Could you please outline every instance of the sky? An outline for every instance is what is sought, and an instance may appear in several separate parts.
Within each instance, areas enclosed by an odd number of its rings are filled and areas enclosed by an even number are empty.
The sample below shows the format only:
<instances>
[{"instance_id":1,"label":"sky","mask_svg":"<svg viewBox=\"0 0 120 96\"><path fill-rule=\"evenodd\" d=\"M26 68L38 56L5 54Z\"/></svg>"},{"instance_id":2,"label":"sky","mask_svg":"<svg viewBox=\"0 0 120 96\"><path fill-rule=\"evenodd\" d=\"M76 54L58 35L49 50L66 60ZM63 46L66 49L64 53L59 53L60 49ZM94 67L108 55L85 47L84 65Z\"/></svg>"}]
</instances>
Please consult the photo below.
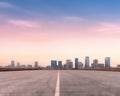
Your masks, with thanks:
<instances>
[{"instance_id":1,"label":"sky","mask_svg":"<svg viewBox=\"0 0 120 96\"><path fill-rule=\"evenodd\" d=\"M11 60L16 60L14 61L19 62L22 64L32 64L36 61L38 61L42 67L50 64L50 60L63 60L64 64L66 59L70 59L74 60L75 57L78 57L80 61L84 63L85 56L89 56L92 64L92 59L98 59L100 63L104 63L104 57L111 57L111 66L115 66L120 63L120 43L119 45L120 39L120 14L119 10L120 8L119 3L120 5L120 0L0 0L0 57L0 65L5 66L10 64Z\"/></svg>"}]
</instances>

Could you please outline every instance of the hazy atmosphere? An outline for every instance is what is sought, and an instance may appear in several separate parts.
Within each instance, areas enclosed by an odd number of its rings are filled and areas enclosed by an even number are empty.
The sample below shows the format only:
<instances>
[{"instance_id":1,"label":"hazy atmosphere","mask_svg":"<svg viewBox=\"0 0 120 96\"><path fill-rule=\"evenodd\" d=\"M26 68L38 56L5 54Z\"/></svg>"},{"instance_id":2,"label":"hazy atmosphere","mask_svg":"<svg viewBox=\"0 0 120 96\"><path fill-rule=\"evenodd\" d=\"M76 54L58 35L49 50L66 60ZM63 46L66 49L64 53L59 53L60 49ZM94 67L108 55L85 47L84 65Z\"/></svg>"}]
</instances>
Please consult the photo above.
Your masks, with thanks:
<instances>
[{"instance_id":1,"label":"hazy atmosphere","mask_svg":"<svg viewBox=\"0 0 120 96\"><path fill-rule=\"evenodd\" d=\"M119 10L120 8L119 3L120 5L120 0L0 0L0 54L0 65L8 65L12 59L21 63L26 64L30 64L37 61L43 66L50 64L50 60L53 59L63 60L65 62L66 59L73 59L77 56L84 64L84 57L89 56L92 62L93 58L99 59L99 62L104 63L104 58L107 56L111 57L111 66L115 66L120 63L120 53L119 48L120 50L120 43L119 45L120 39L120 14Z\"/></svg>"}]
</instances>

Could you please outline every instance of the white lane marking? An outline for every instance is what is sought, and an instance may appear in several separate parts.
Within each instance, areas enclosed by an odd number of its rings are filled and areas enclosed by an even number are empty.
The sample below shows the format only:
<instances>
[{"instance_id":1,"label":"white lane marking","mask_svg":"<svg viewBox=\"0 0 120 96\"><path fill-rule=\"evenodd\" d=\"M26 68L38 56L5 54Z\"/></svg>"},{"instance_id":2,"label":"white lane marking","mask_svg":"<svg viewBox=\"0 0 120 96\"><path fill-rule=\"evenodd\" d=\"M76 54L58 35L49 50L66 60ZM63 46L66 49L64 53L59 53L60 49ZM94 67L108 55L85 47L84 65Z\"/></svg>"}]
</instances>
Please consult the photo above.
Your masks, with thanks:
<instances>
[{"instance_id":1,"label":"white lane marking","mask_svg":"<svg viewBox=\"0 0 120 96\"><path fill-rule=\"evenodd\" d=\"M55 96L60 96L60 79L59 81L60 78L59 71L58 71L57 84L56 85Z\"/></svg>"}]
</instances>

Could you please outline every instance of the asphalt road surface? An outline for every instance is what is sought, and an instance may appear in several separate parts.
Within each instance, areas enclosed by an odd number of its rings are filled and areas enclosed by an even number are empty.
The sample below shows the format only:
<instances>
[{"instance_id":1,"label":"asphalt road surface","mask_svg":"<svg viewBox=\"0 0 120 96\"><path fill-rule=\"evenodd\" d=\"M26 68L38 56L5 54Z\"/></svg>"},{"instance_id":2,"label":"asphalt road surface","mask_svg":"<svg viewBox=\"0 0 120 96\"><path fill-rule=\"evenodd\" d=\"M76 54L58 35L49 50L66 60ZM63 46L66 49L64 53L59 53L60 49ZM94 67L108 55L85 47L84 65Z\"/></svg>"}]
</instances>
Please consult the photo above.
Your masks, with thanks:
<instances>
[{"instance_id":1,"label":"asphalt road surface","mask_svg":"<svg viewBox=\"0 0 120 96\"><path fill-rule=\"evenodd\" d=\"M110 72L94 71L61 71L60 74L60 96L120 96L120 73L118 72Z\"/></svg>"},{"instance_id":2,"label":"asphalt road surface","mask_svg":"<svg viewBox=\"0 0 120 96\"><path fill-rule=\"evenodd\" d=\"M56 83L57 77L57 72L55 71L17 71L19 72L16 71L12 72L1 72L0 75L0 96L54 96L55 92Z\"/></svg>"},{"instance_id":3,"label":"asphalt road surface","mask_svg":"<svg viewBox=\"0 0 120 96\"><path fill-rule=\"evenodd\" d=\"M74 71L66 70L62 71L48 70L44 70L42 71L23 71L5 72L0 72L0 96L120 96L120 72L112 72L94 71Z\"/></svg>"}]
</instances>

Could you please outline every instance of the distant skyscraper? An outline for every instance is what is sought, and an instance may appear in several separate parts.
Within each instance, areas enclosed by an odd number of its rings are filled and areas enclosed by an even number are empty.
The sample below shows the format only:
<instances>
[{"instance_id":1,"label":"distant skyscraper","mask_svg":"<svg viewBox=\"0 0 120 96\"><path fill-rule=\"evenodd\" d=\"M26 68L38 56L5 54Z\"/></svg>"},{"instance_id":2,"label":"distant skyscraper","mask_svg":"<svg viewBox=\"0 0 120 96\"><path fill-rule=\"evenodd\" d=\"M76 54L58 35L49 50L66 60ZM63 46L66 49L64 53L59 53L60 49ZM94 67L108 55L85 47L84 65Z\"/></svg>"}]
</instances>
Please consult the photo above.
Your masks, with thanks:
<instances>
[{"instance_id":1,"label":"distant skyscraper","mask_svg":"<svg viewBox=\"0 0 120 96\"><path fill-rule=\"evenodd\" d=\"M55 60L51 60L51 68L57 68L57 61Z\"/></svg>"},{"instance_id":2,"label":"distant skyscraper","mask_svg":"<svg viewBox=\"0 0 120 96\"><path fill-rule=\"evenodd\" d=\"M68 64L68 68L73 68L73 62L69 62Z\"/></svg>"},{"instance_id":3,"label":"distant skyscraper","mask_svg":"<svg viewBox=\"0 0 120 96\"><path fill-rule=\"evenodd\" d=\"M110 68L110 57L105 57L105 66L106 68Z\"/></svg>"},{"instance_id":4,"label":"distant skyscraper","mask_svg":"<svg viewBox=\"0 0 120 96\"><path fill-rule=\"evenodd\" d=\"M89 64L90 60L89 62L89 56L86 56L85 59L85 68L89 68Z\"/></svg>"},{"instance_id":5,"label":"distant skyscraper","mask_svg":"<svg viewBox=\"0 0 120 96\"><path fill-rule=\"evenodd\" d=\"M11 63L11 67L14 68L15 66L15 61L12 60Z\"/></svg>"},{"instance_id":6,"label":"distant skyscraper","mask_svg":"<svg viewBox=\"0 0 120 96\"><path fill-rule=\"evenodd\" d=\"M77 57L76 59L75 57L75 67L77 70L78 66L78 62L79 62Z\"/></svg>"},{"instance_id":7,"label":"distant skyscraper","mask_svg":"<svg viewBox=\"0 0 120 96\"><path fill-rule=\"evenodd\" d=\"M72 61L68 59L67 61L66 59L66 68L73 68L73 62Z\"/></svg>"},{"instance_id":8,"label":"distant skyscraper","mask_svg":"<svg viewBox=\"0 0 120 96\"><path fill-rule=\"evenodd\" d=\"M34 64L34 67L37 68L39 67L37 60Z\"/></svg>"},{"instance_id":9,"label":"distant skyscraper","mask_svg":"<svg viewBox=\"0 0 120 96\"><path fill-rule=\"evenodd\" d=\"M98 59L94 59L93 62L94 63L90 66L93 68L97 68L98 66Z\"/></svg>"},{"instance_id":10,"label":"distant skyscraper","mask_svg":"<svg viewBox=\"0 0 120 96\"><path fill-rule=\"evenodd\" d=\"M58 61L58 68L63 68L62 61Z\"/></svg>"}]
</instances>

